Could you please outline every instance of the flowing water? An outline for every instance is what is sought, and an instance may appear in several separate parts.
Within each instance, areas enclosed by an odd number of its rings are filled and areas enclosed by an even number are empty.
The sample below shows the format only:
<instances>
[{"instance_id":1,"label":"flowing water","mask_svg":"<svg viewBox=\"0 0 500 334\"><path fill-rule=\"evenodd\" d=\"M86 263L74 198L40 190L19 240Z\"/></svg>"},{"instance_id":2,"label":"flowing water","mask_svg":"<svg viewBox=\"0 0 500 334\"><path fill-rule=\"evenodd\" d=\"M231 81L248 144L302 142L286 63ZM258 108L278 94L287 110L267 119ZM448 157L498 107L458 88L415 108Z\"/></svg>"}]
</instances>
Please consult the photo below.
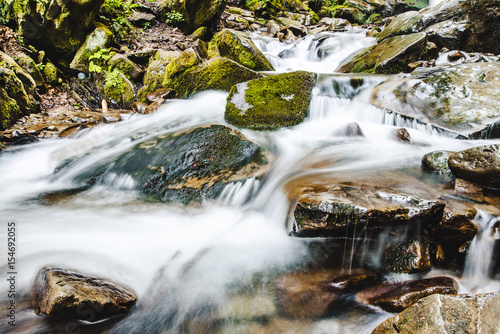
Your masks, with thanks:
<instances>
[{"instance_id":1,"label":"flowing water","mask_svg":"<svg viewBox=\"0 0 500 334\"><path fill-rule=\"evenodd\" d=\"M399 170L419 170L422 155L435 150L461 150L485 143L480 141L464 141L421 124L400 119L386 111L352 99L361 91L386 80L386 76L331 75L341 59L358 49L374 43L373 39L364 37L364 30L343 33L331 33L308 37L290 45L255 36L255 40L279 71L302 69L323 73L314 91L308 117L304 123L294 127L271 132L243 130L244 135L262 146L274 156L270 170L265 177L228 185L217 200L194 208L144 201L131 177L111 175L89 189L77 192L63 191L81 186L76 176L91 167L107 161L152 136L176 132L209 123L225 124L224 111L227 92L204 92L190 99L169 102L152 115L132 115L129 119L116 124L100 126L80 133L74 138L43 141L23 147L15 147L0 153L0 215L4 232L9 221L17 224L16 269L18 273L16 285L19 300L27 298L37 271L44 266L57 266L106 278L131 288L138 295L139 303L129 316L113 329L111 333L210 333L215 319L218 331L224 333L265 333L368 333L390 314L376 309L308 322L274 316L262 321L269 297L269 285L277 274L305 268L313 257L308 240L289 236L287 223L291 207L284 186L300 176L349 174L362 177L389 174ZM64 325L49 323L29 309L18 314L16 333L51 333L71 333ZM352 268L354 249L370 248L364 254L373 263L377 261L377 251L366 243L367 236L358 234L337 251L343 253L345 267ZM488 274L492 269L469 265L461 293L477 287L466 283L481 274L483 290L499 290ZM250 320L249 310L225 309L233 296L245 295L258 301L254 316L258 321ZM408 145L395 140L392 135L397 126L407 126L415 145ZM346 128L357 122L364 134L363 138L345 137ZM6 303L8 284L3 278L0 284L0 304ZM381 235L375 246L380 248L389 236ZM85 333L93 333L93 326L80 324ZM5 256L0 269L3 275L8 271ZM481 240L475 240L472 249L481 248ZM487 231L477 238L491 239ZM411 275L394 275L407 280ZM2 249L7 239L2 237ZM430 276L440 274L431 270Z\"/></svg>"}]
</instances>

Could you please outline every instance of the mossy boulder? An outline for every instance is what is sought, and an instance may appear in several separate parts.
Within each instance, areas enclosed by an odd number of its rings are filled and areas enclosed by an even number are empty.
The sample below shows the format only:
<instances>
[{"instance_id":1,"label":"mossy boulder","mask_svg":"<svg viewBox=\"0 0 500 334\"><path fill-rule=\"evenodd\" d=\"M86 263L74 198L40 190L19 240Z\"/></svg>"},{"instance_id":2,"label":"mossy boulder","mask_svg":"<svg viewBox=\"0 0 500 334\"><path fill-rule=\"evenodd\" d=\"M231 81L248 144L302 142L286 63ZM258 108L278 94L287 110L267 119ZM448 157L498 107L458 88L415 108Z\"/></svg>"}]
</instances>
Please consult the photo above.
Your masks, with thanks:
<instances>
[{"instance_id":1,"label":"mossy boulder","mask_svg":"<svg viewBox=\"0 0 500 334\"><path fill-rule=\"evenodd\" d=\"M20 54L18 60L17 58L17 63L31 76L36 84L37 87L42 87L44 83L44 80L39 68L38 69L37 65L34 60L30 57L24 54Z\"/></svg>"},{"instance_id":2,"label":"mossy boulder","mask_svg":"<svg viewBox=\"0 0 500 334\"><path fill-rule=\"evenodd\" d=\"M85 72L89 72L89 65L90 61L89 58L95 53L102 49L107 48L111 45L113 36L112 32L105 26L100 23L93 32L88 35L71 62L70 66L72 69L79 70Z\"/></svg>"},{"instance_id":3,"label":"mossy boulder","mask_svg":"<svg viewBox=\"0 0 500 334\"><path fill-rule=\"evenodd\" d=\"M215 35L209 45L208 53L211 58L219 56L231 59L244 66L256 71L274 71L274 68L264 55L249 38L243 33L229 29L225 29Z\"/></svg>"},{"instance_id":4,"label":"mossy boulder","mask_svg":"<svg viewBox=\"0 0 500 334\"><path fill-rule=\"evenodd\" d=\"M36 84L29 74L22 69L14 60L2 52L0 52L0 130L4 130L11 126L20 118L31 113L39 112L40 104L40 99L36 91Z\"/></svg>"},{"instance_id":5,"label":"mossy boulder","mask_svg":"<svg viewBox=\"0 0 500 334\"><path fill-rule=\"evenodd\" d=\"M202 62L202 59L194 49L190 48L183 52L180 56L171 61L165 68L164 79L163 77L162 87L168 87L180 76L186 71Z\"/></svg>"},{"instance_id":6,"label":"mossy boulder","mask_svg":"<svg viewBox=\"0 0 500 334\"><path fill-rule=\"evenodd\" d=\"M126 108L131 108L131 107L135 100L135 92L133 83L126 77L123 73L116 69L115 69L105 74L105 80L103 89L105 95L108 99L112 99L113 101Z\"/></svg>"},{"instance_id":7,"label":"mossy boulder","mask_svg":"<svg viewBox=\"0 0 500 334\"><path fill-rule=\"evenodd\" d=\"M100 178L105 178L109 175L129 175L135 182L137 188L154 199L158 199L165 202L178 202L186 204L197 203L210 199L216 199L227 184L244 180L262 175L265 168L266 160L263 150L256 144L245 138L240 132L223 125L212 124L198 127L179 133L158 136L138 144L128 152L121 155L110 165L101 166L104 172L97 172Z\"/></svg>"},{"instance_id":8,"label":"mossy boulder","mask_svg":"<svg viewBox=\"0 0 500 334\"><path fill-rule=\"evenodd\" d=\"M399 273L415 273L425 271L431 269L430 244L423 241L417 240L408 240L393 246L385 255L383 261L385 268L392 272Z\"/></svg>"},{"instance_id":9,"label":"mossy boulder","mask_svg":"<svg viewBox=\"0 0 500 334\"><path fill-rule=\"evenodd\" d=\"M122 54L116 53L109 59L108 63L110 70L117 69L121 71L124 74L130 79L138 79L143 72L141 68L131 60L126 57L126 56Z\"/></svg>"},{"instance_id":10,"label":"mossy boulder","mask_svg":"<svg viewBox=\"0 0 500 334\"><path fill-rule=\"evenodd\" d=\"M296 125L302 122L307 114L308 109L311 99L311 93L316 81L316 75L308 72L300 71L296 71L249 81L237 85L231 88L230 94L227 99L225 114L226 121L231 124L242 127L261 129L273 129Z\"/></svg>"},{"instance_id":11,"label":"mossy boulder","mask_svg":"<svg viewBox=\"0 0 500 334\"><path fill-rule=\"evenodd\" d=\"M452 176L452 173L448 165L448 157L454 152L446 151L435 151L427 154L422 158L422 167L427 170L432 171L440 175L447 176Z\"/></svg>"},{"instance_id":12,"label":"mossy boulder","mask_svg":"<svg viewBox=\"0 0 500 334\"><path fill-rule=\"evenodd\" d=\"M11 19L16 21L20 33L26 41L40 49L46 50L51 55L56 56L62 59L70 60L85 39L86 35L94 28L94 21L104 0L80 0L66 1L44 0L20 0L18 1L11 1L9 15Z\"/></svg>"},{"instance_id":13,"label":"mossy boulder","mask_svg":"<svg viewBox=\"0 0 500 334\"><path fill-rule=\"evenodd\" d=\"M428 51L427 36L425 33L417 33L413 34L393 37L365 49L343 61L335 71L343 73L382 73L393 74L406 71L408 64L419 60L426 59Z\"/></svg>"},{"instance_id":14,"label":"mossy boulder","mask_svg":"<svg viewBox=\"0 0 500 334\"><path fill-rule=\"evenodd\" d=\"M59 79L58 73L57 72L57 68L50 62L46 64L44 69L44 73L46 80L49 84L57 84Z\"/></svg>"},{"instance_id":15,"label":"mossy boulder","mask_svg":"<svg viewBox=\"0 0 500 334\"><path fill-rule=\"evenodd\" d=\"M226 58L217 57L201 64L190 68L180 75L168 80L166 86L175 90L181 98L189 96L201 91L210 90L221 90L229 92L234 85L247 81L260 78L262 75L235 62Z\"/></svg>"},{"instance_id":16,"label":"mossy boulder","mask_svg":"<svg viewBox=\"0 0 500 334\"><path fill-rule=\"evenodd\" d=\"M479 133L490 125L500 120L500 106L497 102L500 83L500 62L484 63L465 64L443 68L424 68L415 70L411 74L400 77L394 77L376 87L372 91L360 94L359 99L369 99L375 106L387 109L406 117L416 119L421 122L449 130L466 137Z\"/></svg>"},{"instance_id":17,"label":"mossy boulder","mask_svg":"<svg viewBox=\"0 0 500 334\"><path fill-rule=\"evenodd\" d=\"M160 49L150 58L146 72L143 79L143 87L138 91L137 97L140 102L146 102L146 98L148 94L153 92L162 87L163 82L165 75L165 70L167 65L173 60L180 56L180 52L162 50Z\"/></svg>"},{"instance_id":18,"label":"mossy boulder","mask_svg":"<svg viewBox=\"0 0 500 334\"><path fill-rule=\"evenodd\" d=\"M165 13L167 17L170 13L177 13L181 14L183 20L177 23L177 24L185 34L190 34L202 26L210 26L218 19L225 9L226 4L226 0L166 0L161 3L161 11Z\"/></svg>"}]
</instances>

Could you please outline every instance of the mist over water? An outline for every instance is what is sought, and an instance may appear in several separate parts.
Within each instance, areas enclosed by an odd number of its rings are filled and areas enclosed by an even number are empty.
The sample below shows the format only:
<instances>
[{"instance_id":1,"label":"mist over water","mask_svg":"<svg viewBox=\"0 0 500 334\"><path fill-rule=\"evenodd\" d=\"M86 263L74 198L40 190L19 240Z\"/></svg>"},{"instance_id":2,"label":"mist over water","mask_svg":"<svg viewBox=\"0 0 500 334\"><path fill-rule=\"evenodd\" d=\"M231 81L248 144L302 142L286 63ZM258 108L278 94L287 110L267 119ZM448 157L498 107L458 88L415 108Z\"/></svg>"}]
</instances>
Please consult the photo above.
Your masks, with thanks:
<instances>
[{"instance_id":1,"label":"mist over water","mask_svg":"<svg viewBox=\"0 0 500 334\"><path fill-rule=\"evenodd\" d=\"M152 115L133 115L127 120L111 125L99 126L81 133L75 138L44 141L24 147L16 147L0 153L0 213L3 225L14 220L19 228L18 290L27 297L36 274L42 266L56 266L109 279L131 288L139 297L138 307L110 333L165 333L192 332L189 326L200 326L216 316L229 297L241 292L266 293L266 286L280 273L304 268L311 257L307 247L308 240L288 236L290 227L286 225L291 205L284 187L298 177L348 173L364 177L372 172L420 169L421 156L433 150L461 150L478 145L482 142L458 140L433 128L399 118L387 111L360 101L351 100L361 92L386 80L386 76L354 76L337 74L322 76L313 92L313 97L306 121L298 126L270 132L263 132L241 129L242 133L272 154L270 171L260 180L254 179L228 185L217 200L190 207L145 201L131 177L112 175L90 189L59 196L46 195L84 186L77 176L91 167L111 162L119 155L136 145L160 134L171 134L205 124L225 124L224 111L227 92L204 92L191 99L168 102ZM253 37L257 44L268 56L278 71L305 70L331 74L346 55L375 42L361 30L344 33L332 33L307 37L289 45L262 37ZM388 313L375 311L368 315L316 321L312 327L312 333L369 333ZM483 288L462 283L461 292L498 289L486 274L490 268L469 267L466 271L469 280L482 273ZM406 126L415 145L398 142L392 135L395 128ZM344 250L347 255L356 247L366 247L365 235L355 235ZM363 131L364 137L345 137L345 131L355 121ZM0 302L6 298L7 283L0 283ZM0 268L5 272L6 261L3 257ZM486 231L479 238L491 238ZM350 255L345 261L352 264L354 260ZM483 247L478 239L476 247Z\"/></svg>"}]
</instances>

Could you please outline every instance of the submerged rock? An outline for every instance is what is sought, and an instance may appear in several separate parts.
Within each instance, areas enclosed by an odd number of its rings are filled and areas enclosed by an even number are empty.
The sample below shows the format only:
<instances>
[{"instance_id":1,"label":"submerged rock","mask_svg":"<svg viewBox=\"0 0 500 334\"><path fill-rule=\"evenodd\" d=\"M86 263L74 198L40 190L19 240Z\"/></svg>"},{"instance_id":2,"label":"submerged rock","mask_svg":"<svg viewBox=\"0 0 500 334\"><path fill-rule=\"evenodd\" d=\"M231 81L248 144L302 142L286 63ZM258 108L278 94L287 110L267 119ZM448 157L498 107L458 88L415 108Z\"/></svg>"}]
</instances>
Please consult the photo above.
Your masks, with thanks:
<instances>
[{"instance_id":1,"label":"submerged rock","mask_svg":"<svg viewBox=\"0 0 500 334\"><path fill-rule=\"evenodd\" d=\"M487 188L500 189L500 145L490 145L484 146L476 147L451 154L448 160L448 164L454 175L458 177L480 185Z\"/></svg>"},{"instance_id":2,"label":"submerged rock","mask_svg":"<svg viewBox=\"0 0 500 334\"><path fill-rule=\"evenodd\" d=\"M254 80L236 85L231 90L227 100L225 115L226 122L237 126L261 129L272 129L296 125L302 122L307 114L308 109L311 98L311 92L316 80L316 74L301 71L286 73Z\"/></svg>"},{"instance_id":3,"label":"submerged rock","mask_svg":"<svg viewBox=\"0 0 500 334\"><path fill-rule=\"evenodd\" d=\"M38 272L33 290L33 306L35 313L39 315L42 313L54 318L74 320L96 321L127 313L136 302L137 298L133 293L121 287L93 276L86 275L64 269L49 267L45 267Z\"/></svg>"},{"instance_id":4,"label":"submerged rock","mask_svg":"<svg viewBox=\"0 0 500 334\"><path fill-rule=\"evenodd\" d=\"M387 109L404 116L415 119L422 123L429 124L468 136L481 130L500 119L500 107L496 101L500 79L500 62L482 63L465 64L444 68L420 68L408 75L395 77L360 95L360 99L369 99L375 106Z\"/></svg>"},{"instance_id":5,"label":"submerged rock","mask_svg":"<svg viewBox=\"0 0 500 334\"><path fill-rule=\"evenodd\" d=\"M213 124L202 126L179 133L155 137L137 145L130 151L118 157L111 166L101 166L102 170L97 172L98 178L95 170L79 177L84 179L94 175L91 182L116 176L133 179L136 187L153 198L168 202L178 202L186 204L195 203L210 199L216 199L227 184L260 176L265 172L267 162L262 149L256 144L248 140L239 132L226 126Z\"/></svg>"},{"instance_id":6,"label":"submerged rock","mask_svg":"<svg viewBox=\"0 0 500 334\"><path fill-rule=\"evenodd\" d=\"M225 29L215 35L209 45L208 53L211 58L219 56L231 59L244 66L256 71L274 71L274 68L264 55L256 46L251 39L242 33L229 29Z\"/></svg>"},{"instance_id":7,"label":"submerged rock","mask_svg":"<svg viewBox=\"0 0 500 334\"><path fill-rule=\"evenodd\" d=\"M362 270L352 270L350 273L336 270L318 270L316 271L292 273L279 276L275 282L275 292L278 306L278 310L282 315L293 318L310 319L314 319L326 315L336 298L342 293L358 290L377 281L378 277L374 272Z\"/></svg>"},{"instance_id":8,"label":"submerged rock","mask_svg":"<svg viewBox=\"0 0 500 334\"><path fill-rule=\"evenodd\" d=\"M427 36L425 33L416 33L411 35L396 36L369 47L348 58L340 64L336 71L343 73L388 73L392 74L402 72L406 70L408 64L419 60L426 59L428 51Z\"/></svg>"},{"instance_id":9,"label":"submerged rock","mask_svg":"<svg viewBox=\"0 0 500 334\"><path fill-rule=\"evenodd\" d=\"M397 332L401 334L420 333L424 332L440 334L457 333L496 333L500 327L500 321L497 310L500 308L500 293L491 293L476 296L470 295L444 295L436 294L422 299L412 306L395 316L386 320L375 329L371 334L385 334Z\"/></svg>"},{"instance_id":10,"label":"submerged rock","mask_svg":"<svg viewBox=\"0 0 500 334\"><path fill-rule=\"evenodd\" d=\"M409 307L421 299L430 295L437 294L456 294L458 290L458 285L456 281L447 277L433 277L433 278L395 283L383 283L379 285L362 291L356 294L356 300L363 304L368 304L378 306L389 312L400 312Z\"/></svg>"}]
</instances>

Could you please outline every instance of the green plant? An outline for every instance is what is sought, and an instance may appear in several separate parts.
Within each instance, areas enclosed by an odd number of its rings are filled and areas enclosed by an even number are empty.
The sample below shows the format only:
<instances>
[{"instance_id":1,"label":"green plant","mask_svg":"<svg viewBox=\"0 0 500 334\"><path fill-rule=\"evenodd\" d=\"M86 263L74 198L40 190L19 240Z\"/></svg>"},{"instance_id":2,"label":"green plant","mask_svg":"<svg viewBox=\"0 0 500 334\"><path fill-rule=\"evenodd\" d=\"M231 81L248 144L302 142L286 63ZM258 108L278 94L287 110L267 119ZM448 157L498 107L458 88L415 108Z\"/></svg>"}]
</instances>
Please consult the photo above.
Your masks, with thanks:
<instances>
[{"instance_id":1,"label":"green plant","mask_svg":"<svg viewBox=\"0 0 500 334\"><path fill-rule=\"evenodd\" d=\"M129 22L128 18L135 10L139 6L132 0L105 0L100 9L100 20L104 23L111 29L115 36L120 41L125 41L136 35L137 32L135 27Z\"/></svg>"},{"instance_id":2,"label":"green plant","mask_svg":"<svg viewBox=\"0 0 500 334\"><path fill-rule=\"evenodd\" d=\"M45 64L41 63L37 63L39 64L36 64L37 69L41 72L43 72L45 68Z\"/></svg>"},{"instance_id":3,"label":"green plant","mask_svg":"<svg viewBox=\"0 0 500 334\"><path fill-rule=\"evenodd\" d=\"M176 24L185 21L185 20L182 14L178 12L174 11L166 13L165 18L165 23L169 25Z\"/></svg>"},{"instance_id":4,"label":"green plant","mask_svg":"<svg viewBox=\"0 0 500 334\"><path fill-rule=\"evenodd\" d=\"M109 59L113 56L110 53L111 49L107 48L108 49L101 49L93 54L89 57L90 62L89 63L89 72L93 73L102 74L102 73L107 71L108 63Z\"/></svg>"}]
</instances>

